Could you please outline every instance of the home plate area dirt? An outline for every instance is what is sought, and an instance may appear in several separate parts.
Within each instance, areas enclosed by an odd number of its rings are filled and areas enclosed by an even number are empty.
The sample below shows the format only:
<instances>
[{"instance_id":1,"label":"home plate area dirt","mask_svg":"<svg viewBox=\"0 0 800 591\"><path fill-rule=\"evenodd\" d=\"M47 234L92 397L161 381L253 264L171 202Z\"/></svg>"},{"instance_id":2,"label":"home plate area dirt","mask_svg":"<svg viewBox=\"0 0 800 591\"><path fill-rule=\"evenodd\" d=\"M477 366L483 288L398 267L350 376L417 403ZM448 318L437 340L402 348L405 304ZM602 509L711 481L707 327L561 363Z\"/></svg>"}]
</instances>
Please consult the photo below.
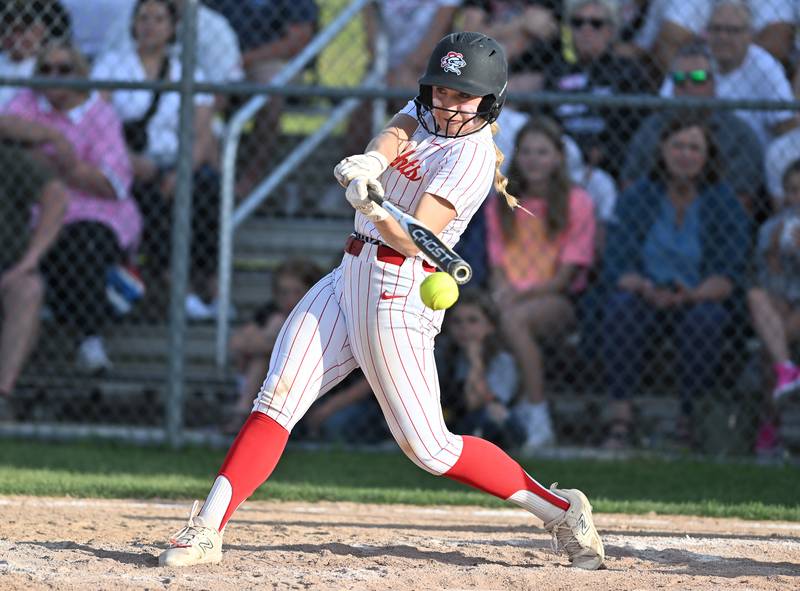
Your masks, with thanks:
<instances>
[{"instance_id":1,"label":"home plate area dirt","mask_svg":"<svg viewBox=\"0 0 800 591\"><path fill-rule=\"evenodd\" d=\"M549 538L538 520L518 509L499 510L474 507L426 507L340 503L288 503L250 502L241 507L226 530L223 563L185 569L159 568L157 558L170 534L183 527L191 503L20 497L0 497L0 589L38 590L135 589L205 589L213 591L254 589L301 590L581 590L724 589L729 590L800 589L800 524L670 516L598 514L595 519L605 543L608 568L590 573L569 568L565 557L552 554Z\"/></svg>"}]
</instances>

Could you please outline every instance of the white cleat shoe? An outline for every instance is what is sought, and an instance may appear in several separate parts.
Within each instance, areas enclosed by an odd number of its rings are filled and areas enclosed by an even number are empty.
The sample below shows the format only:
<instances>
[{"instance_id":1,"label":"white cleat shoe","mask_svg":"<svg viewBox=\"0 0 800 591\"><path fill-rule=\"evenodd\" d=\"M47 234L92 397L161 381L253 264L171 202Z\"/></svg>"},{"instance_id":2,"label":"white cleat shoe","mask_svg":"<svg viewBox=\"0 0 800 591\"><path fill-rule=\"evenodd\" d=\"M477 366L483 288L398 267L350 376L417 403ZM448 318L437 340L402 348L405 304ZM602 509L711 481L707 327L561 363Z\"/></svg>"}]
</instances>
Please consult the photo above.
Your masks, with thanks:
<instances>
[{"instance_id":1,"label":"white cleat shoe","mask_svg":"<svg viewBox=\"0 0 800 591\"><path fill-rule=\"evenodd\" d=\"M570 506L563 517L545 524L545 529L553 535L553 550L557 553L563 550L567 553L572 566L587 570L595 570L602 567L605 555L603 544L594 525L592 515L592 508L587 498L579 489L568 489L564 490L556 488L557 482L549 488L555 493L565 498L570 502Z\"/></svg>"},{"instance_id":2,"label":"white cleat shoe","mask_svg":"<svg viewBox=\"0 0 800 591\"><path fill-rule=\"evenodd\" d=\"M176 567L210 563L212 564L219 563L222 559L222 536L215 528L205 526L201 518L196 517L199 502L195 501L192 507L187 525L173 536L170 540L170 547L159 555L159 566L165 566Z\"/></svg>"}]
</instances>

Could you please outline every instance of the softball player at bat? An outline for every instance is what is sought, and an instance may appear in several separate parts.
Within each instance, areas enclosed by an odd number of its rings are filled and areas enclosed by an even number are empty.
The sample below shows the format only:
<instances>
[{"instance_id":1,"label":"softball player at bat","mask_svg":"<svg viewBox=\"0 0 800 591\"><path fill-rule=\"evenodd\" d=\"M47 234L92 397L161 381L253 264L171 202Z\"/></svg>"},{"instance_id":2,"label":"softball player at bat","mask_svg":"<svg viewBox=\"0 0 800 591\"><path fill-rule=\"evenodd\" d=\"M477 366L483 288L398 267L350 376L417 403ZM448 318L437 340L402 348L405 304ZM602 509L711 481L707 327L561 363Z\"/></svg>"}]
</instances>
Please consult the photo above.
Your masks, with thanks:
<instances>
[{"instance_id":1,"label":"softball player at bat","mask_svg":"<svg viewBox=\"0 0 800 591\"><path fill-rule=\"evenodd\" d=\"M313 286L287 318L272 354L268 373L250 415L232 445L199 514L194 502L187 526L174 535L159 560L161 565L180 566L221 561L222 534L232 514L271 474L283 451L291 430L313 402L358 366L362 369L376 395L392 433L404 453L423 470L456 480L521 506L540 518L553 536L556 549L565 550L573 566L595 570L603 564L604 548L592 521L591 506L581 491L543 487L501 449L483 439L450 433L443 422L433 348L444 314L424 307L419 294L419 284L433 270L395 220L385 210L367 198L367 185L384 192L384 196L404 211L410 212L452 247L494 184L513 207L517 201L505 192L506 179L498 172L502 155L494 147L492 126L506 98L507 62L499 43L479 33L461 32L448 35L433 50L417 96L369 144L366 153L346 158L335 167L335 176L346 189L346 197L355 209L355 232L347 239L342 264Z\"/></svg>"}]
</instances>

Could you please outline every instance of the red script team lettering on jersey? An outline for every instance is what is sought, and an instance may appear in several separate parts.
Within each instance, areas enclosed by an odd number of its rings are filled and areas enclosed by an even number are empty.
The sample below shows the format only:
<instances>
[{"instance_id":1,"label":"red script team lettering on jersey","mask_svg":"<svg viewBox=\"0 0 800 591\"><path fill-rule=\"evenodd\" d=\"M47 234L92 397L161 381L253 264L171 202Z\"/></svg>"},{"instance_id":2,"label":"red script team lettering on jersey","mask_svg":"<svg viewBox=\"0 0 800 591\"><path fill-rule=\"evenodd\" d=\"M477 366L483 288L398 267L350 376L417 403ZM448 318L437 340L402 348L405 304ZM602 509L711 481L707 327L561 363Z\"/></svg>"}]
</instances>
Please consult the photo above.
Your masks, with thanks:
<instances>
[{"instance_id":1,"label":"red script team lettering on jersey","mask_svg":"<svg viewBox=\"0 0 800 591\"><path fill-rule=\"evenodd\" d=\"M420 165L419 160L415 159L411 160L410 157L414 151L413 149L399 155L390 163L390 167L394 168L404 176L411 181L417 181L422 178L419 172Z\"/></svg>"}]
</instances>

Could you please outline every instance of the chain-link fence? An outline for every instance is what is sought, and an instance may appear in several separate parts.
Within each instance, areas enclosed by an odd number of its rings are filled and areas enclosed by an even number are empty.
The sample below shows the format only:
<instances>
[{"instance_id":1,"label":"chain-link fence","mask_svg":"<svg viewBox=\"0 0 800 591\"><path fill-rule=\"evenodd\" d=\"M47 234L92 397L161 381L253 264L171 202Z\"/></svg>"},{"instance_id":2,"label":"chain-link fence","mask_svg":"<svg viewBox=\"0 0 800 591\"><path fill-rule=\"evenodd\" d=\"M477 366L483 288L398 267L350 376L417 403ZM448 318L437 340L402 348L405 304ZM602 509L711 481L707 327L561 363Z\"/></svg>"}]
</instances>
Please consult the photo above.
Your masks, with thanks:
<instances>
[{"instance_id":1,"label":"chain-link fence","mask_svg":"<svg viewBox=\"0 0 800 591\"><path fill-rule=\"evenodd\" d=\"M707 454L776 455L800 447L800 376L797 340L800 335L800 181L795 32L800 15L788 0L742 2L703 0L362 1L124 0L4 0L0 68L0 95L4 193L0 389L4 432L70 436L87 433L152 440L226 440L236 431L260 387L278 330L291 307L319 276L338 264L353 214L330 170L343 156L363 151L375 128L410 99L435 42L452 29L480 30L499 39L510 64L509 93L495 140L504 154L509 187L534 218L490 195L456 248L472 265L476 276L447 317L436 347L446 422L456 432L479 434L515 451L575 448L694 450ZM374 444L391 439L368 384L358 372L317 403L294 431L295 440ZM486 382L490 396L475 397L475 380Z\"/></svg>"}]
</instances>

